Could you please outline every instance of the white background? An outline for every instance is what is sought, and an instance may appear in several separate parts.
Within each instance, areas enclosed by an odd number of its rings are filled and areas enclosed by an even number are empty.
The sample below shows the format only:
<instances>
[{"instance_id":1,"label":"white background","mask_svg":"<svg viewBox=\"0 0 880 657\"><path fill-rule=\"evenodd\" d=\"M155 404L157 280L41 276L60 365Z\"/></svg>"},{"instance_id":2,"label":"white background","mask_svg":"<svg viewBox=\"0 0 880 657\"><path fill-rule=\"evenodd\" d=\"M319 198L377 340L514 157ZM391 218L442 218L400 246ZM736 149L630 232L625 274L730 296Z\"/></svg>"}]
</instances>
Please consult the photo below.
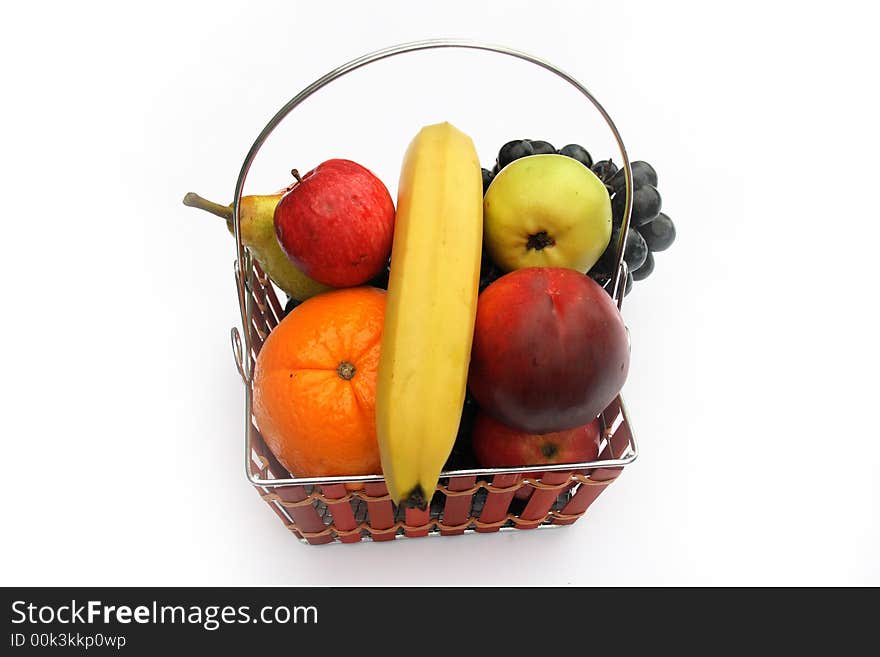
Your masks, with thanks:
<instances>
[{"instance_id":1,"label":"white background","mask_svg":"<svg viewBox=\"0 0 880 657\"><path fill-rule=\"evenodd\" d=\"M263 584L880 584L880 433L877 428L878 109L876 83L877 16L861 2L811 3L505 2L239 2L206 3L22 3L5 8L0 30L3 76L2 135L4 320L2 369L3 439L1 582L8 585ZM665 209L678 226L678 240L628 298L624 311L633 338L633 362L625 393L643 454L574 527L563 530L317 548L299 545L243 479L241 387L227 338L238 317L233 281L233 243L220 221L179 204L187 190L227 203L245 153L263 125L297 90L349 58L393 43L437 36L476 38L510 45L546 57L586 83L615 118L633 157L656 165ZM598 159L614 152L594 113L563 81L525 63L484 53L444 52L400 57L353 74L313 98L273 136L254 168L248 191L271 191L285 184L290 167L306 170L329 157L348 157L371 167L394 192L403 148L421 125L448 119L473 136L486 166L507 139L526 137L586 144Z\"/></svg>"}]
</instances>

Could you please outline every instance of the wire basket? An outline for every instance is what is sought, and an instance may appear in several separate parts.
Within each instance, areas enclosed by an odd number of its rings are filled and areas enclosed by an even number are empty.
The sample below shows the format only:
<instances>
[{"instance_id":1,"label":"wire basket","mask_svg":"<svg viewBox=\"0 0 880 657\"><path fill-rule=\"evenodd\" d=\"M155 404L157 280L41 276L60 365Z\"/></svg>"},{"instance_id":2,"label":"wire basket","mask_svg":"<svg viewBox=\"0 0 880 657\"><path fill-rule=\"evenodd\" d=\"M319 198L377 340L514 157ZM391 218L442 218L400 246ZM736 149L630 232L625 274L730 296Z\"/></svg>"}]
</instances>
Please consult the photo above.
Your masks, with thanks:
<instances>
[{"instance_id":1,"label":"wire basket","mask_svg":"<svg viewBox=\"0 0 880 657\"><path fill-rule=\"evenodd\" d=\"M393 505L382 476L293 477L269 451L256 425L252 410L254 362L266 338L283 317L283 309L272 285L242 242L240 230L240 203L247 174L262 145L279 123L312 94L343 75L376 61L401 54L437 48L459 48L487 51L526 60L557 75L579 90L600 113L613 134L619 149L626 183L626 199L622 227L616 249L616 274L605 285L621 307L627 271L622 257L632 204L632 173L625 148L613 120L589 91L573 77L540 58L508 48L470 41L432 40L404 44L367 54L336 69L309 85L282 107L261 132L244 160L235 189L233 218L236 246L235 277L243 331L233 328L231 334L236 365L245 387L245 461L247 478L282 521L300 539L310 544L351 543L367 539L385 542L401 536L414 537L564 526L574 523L627 465L636 459L638 451L623 401L619 396L599 415L602 431L599 455L596 461L550 465L444 471L429 505L423 510Z\"/></svg>"}]
</instances>

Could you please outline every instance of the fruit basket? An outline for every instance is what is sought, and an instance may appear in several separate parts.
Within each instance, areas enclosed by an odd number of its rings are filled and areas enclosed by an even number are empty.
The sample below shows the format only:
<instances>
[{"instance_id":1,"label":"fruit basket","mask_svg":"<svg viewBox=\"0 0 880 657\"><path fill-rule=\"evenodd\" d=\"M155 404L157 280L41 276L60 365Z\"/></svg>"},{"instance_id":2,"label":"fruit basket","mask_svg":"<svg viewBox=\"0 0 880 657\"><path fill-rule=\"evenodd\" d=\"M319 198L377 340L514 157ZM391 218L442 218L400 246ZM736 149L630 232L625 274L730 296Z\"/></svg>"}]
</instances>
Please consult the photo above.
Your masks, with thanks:
<instances>
[{"instance_id":1,"label":"fruit basket","mask_svg":"<svg viewBox=\"0 0 880 657\"><path fill-rule=\"evenodd\" d=\"M423 508L394 504L382 475L299 477L291 475L275 456L258 429L254 411L254 366L264 342L284 317L284 310L272 284L241 238L241 197L250 167L267 138L284 118L314 93L345 74L382 59L416 51L441 48L460 48L493 52L529 62L555 74L577 89L604 118L619 148L625 184L623 223L616 246L615 274L604 284L619 308L622 303L627 275L624 251L633 198L632 171L623 142L610 116L582 84L550 63L525 53L494 45L466 41L432 40L405 44L370 53L341 66L309 85L282 107L262 130L244 160L235 189L231 221L236 243L235 277L243 330L232 329L231 336L236 366L245 385L244 433L245 463L248 480L291 532L308 544L349 543L365 540L385 541L401 537L441 536L563 526L573 524L626 466L636 459L638 451L624 404L619 395L599 414L600 440L597 460L536 466L444 470L434 492Z\"/></svg>"}]
</instances>

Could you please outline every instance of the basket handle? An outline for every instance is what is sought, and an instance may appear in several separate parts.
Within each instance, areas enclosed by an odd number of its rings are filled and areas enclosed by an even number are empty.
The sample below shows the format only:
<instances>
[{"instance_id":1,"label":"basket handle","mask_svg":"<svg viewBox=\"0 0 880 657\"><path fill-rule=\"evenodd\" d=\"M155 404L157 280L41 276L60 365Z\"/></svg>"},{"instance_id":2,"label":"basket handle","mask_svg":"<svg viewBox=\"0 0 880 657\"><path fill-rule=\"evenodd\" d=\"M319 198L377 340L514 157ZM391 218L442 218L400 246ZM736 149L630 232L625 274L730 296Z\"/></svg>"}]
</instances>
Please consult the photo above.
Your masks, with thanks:
<instances>
[{"instance_id":1,"label":"basket handle","mask_svg":"<svg viewBox=\"0 0 880 657\"><path fill-rule=\"evenodd\" d=\"M363 55L331 71L306 87L284 105L271 119L257 137L243 162L235 188L233 206L233 223L237 254L235 265L239 300L245 345L242 353L240 345L235 355L242 358L237 364L247 387L252 379L251 338L249 329L253 314L250 297L247 293L247 273L251 268L250 257L241 240L240 223L240 203L245 182L252 164L265 141L274 130L293 110L321 88L349 73L371 63L402 54L431 49L452 48L487 51L520 59L536 65L560 77L574 87L589 100L602 117L612 132L620 153L625 178L626 194L623 220L617 244L612 292L612 297L617 300L618 308L622 305L626 274L623 254L631 212L633 191L631 167L624 144L615 124L608 113L587 88L566 72L544 60L529 54L502 46L467 40L437 39L404 43Z\"/></svg>"}]
</instances>

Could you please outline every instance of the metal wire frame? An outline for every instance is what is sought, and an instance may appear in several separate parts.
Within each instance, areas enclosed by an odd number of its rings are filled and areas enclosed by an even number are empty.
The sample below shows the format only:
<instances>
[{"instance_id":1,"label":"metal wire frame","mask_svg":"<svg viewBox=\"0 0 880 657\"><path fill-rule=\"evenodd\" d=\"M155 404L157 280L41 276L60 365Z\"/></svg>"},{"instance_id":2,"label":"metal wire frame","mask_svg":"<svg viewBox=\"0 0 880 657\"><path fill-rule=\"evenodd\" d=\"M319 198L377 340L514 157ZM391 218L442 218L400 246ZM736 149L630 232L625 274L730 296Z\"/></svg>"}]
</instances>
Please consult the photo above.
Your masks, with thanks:
<instances>
[{"instance_id":1,"label":"metal wire frame","mask_svg":"<svg viewBox=\"0 0 880 657\"><path fill-rule=\"evenodd\" d=\"M289 485L314 485L353 482L384 481L382 475L272 479L265 479L252 474L250 464L253 443L252 426L252 383L254 362L252 356L254 339L253 326L253 295L249 293L252 269L251 255L241 240L240 209L244 186L252 164L266 140L279 124L298 106L323 87L351 72L372 63L398 55L425 50L452 48L485 51L505 55L532 63L562 78L586 97L602 117L614 136L620 154L625 180L625 203L621 229L616 247L615 274L611 282L613 298L622 306L627 271L623 256L632 207L633 189L631 165L623 141L615 124L606 110L586 87L565 71L536 56L503 46L468 40L436 39L400 44L366 54L344 64L311 83L285 104L270 120L259 134L247 154L240 170L234 193L233 222L236 247L235 276L244 337L235 327L231 332L233 350L237 368L245 385L245 458L246 476L252 484L268 488ZM622 467L634 461L638 455L638 447L633 436L627 457L600 461L540 466L543 472L605 467ZM489 475L535 471L535 466L511 468L490 468L444 472L441 476Z\"/></svg>"},{"instance_id":2,"label":"metal wire frame","mask_svg":"<svg viewBox=\"0 0 880 657\"><path fill-rule=\"evenodd\" d=\"M255 487L262 499L268 503L289 530L305 544L323 544L340 542L344 543L374 540L384 541L405 537L488 532L561 527L576 522L607 486L616 480L617 475L609 476L609 470L592 470L581 472L566 472L564 480L557 478L550 483L543 481L547 473L531 473L523 478L513 475L501 483L497 477L464 477L467 488L451 487L455 478L441 479L429 508L428 515L410 518L404 508L396 508L389 526L387 512L376 524L368 507L374 503L390 505L389 496L380 489L349 490L340 496L340 486L328 497L323 494L331 486L290 486L304 492L293 501L264 488ZM600 417L603 421L604 446L601 453L629 453L631 432L626 420L625 410L618 404L612 404ZM483 512L493 495L516 492L530 487L537 490L552 490L559 493L545 510L532 509L531 518L524 515L531 501L519 501L519 508L511 495L484 520ZM302 507L310 507L319 522L300 525L291 512ZM465 514L459 507L452 519L447 515L450 496L454 499L466 499L469 507ZM584 500L574 508L569 507L581 495L583 486L599 488L591 501ZM267 470L281 464L271 465L264 457L254 454L254 466ZM616 446L619 431L628 437L625 444ZM336 506L343 503L342 521L337 523ZM592 477L601 472L599 480ZM345 539L356 536L353 541Z\"/></svg>"}]
</instances>

